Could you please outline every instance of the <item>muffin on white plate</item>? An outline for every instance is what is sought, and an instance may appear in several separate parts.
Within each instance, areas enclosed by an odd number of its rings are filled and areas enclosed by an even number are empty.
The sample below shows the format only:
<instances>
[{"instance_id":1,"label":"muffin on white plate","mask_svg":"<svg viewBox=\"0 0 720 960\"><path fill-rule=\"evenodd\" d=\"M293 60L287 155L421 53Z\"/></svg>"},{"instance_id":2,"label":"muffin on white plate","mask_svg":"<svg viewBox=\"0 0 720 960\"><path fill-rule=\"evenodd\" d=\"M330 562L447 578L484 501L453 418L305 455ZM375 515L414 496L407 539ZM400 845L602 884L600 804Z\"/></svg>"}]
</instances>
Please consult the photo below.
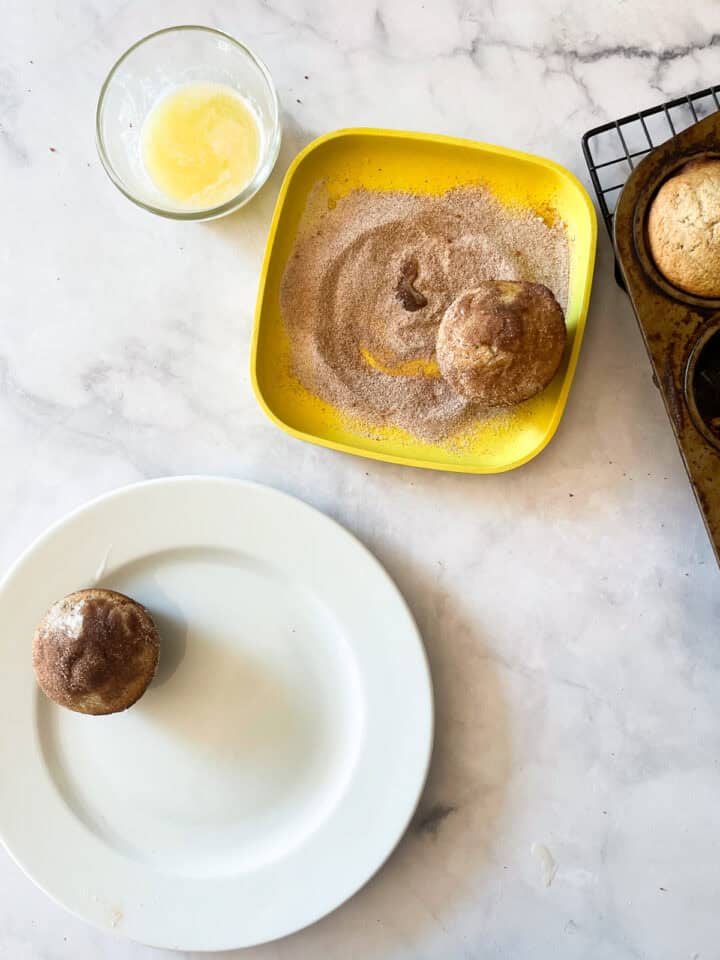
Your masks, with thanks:
<instances>
[{"instance_id":1,"label":"muffin on white plate","mask_svg":"<svg viewBox=\"0 0 720 960\"><path fill-rule=\"evenodd\" d=\"M127 709L143 695L153 678L159 660L160 638L152 617L142 605L121 593L105 589L85 589L70 594L52 605L40 621L34 635L32 647L32 660L38 684L45 694L57 704L80 713L96 715L110 714Z\"/></svg>"}]
</instances>

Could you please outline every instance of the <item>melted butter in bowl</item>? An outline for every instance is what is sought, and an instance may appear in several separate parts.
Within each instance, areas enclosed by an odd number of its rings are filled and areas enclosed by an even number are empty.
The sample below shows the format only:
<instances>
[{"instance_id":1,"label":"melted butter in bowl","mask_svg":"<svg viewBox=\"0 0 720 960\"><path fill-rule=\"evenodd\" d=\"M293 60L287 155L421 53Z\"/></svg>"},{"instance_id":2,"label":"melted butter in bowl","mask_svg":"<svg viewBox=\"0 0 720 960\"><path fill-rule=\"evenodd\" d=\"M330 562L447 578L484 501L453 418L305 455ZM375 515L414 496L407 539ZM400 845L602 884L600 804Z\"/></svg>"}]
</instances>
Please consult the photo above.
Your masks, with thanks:
<instances>
[{"instance_id":1,"label":"melted butter in bowl","mask_svg":"<svg viewBox=\"0 0 720 960\"><path fill-rule=\"evenodd\" d=\"M201 83L181 87L162 98L148 114L142 133L142 155L145 166L155 185L171 200L192 208L204 209L221 205L240 193L253 178L260 158L261 135L258 121L252 108L236 91L225 85L213 83Z\"/></svg>"},{"instance_id":2,"label":"melted butter in bowl","mask_svg":"<svg viewBox=\"0 0 720 960\"><path fill-rule=\"evenodd\" d=\"M110 179L128 199L152 213L177 220L202 221L230 214L249 201L266 181L277 159L281 137L278 99L271 76L261 60L246 45L215 29L197 26L179 26L155 32L136 43L120 57L110 71L100 91L96 117L96 135L99 156Z\"/></svg>"}]
</instances>

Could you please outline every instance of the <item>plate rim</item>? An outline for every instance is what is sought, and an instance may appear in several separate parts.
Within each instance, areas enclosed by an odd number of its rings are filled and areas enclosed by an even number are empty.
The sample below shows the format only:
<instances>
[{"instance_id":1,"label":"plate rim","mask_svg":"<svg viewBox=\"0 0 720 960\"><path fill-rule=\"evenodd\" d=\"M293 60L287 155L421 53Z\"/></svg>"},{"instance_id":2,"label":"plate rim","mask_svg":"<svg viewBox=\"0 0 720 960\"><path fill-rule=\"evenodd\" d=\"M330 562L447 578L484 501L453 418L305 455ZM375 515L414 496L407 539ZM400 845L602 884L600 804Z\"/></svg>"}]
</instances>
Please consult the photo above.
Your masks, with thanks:
<instances>
[{"instance_id":1,"label":"plate rim","mask_svg":"<svg viewBox=\"0 0 720 960\"><path fill-rule=\"evenodd\" d=\"M199 951L213 953L262 945L303 930L335 911L362 889L382 868L403 838L416 811L426 785L434 747L435 731L435 701L428 656L414 616L404 596L389 573L369 548L352 532L332 517L302 499L270 485L247 479L216 475L185 474L139 481L109 490L75 507L48 526L25 547L0 579L0 598L29 558L56 534L92 508L147 488L168 486L220 484L237 488L252 488L284 500L322 521L352 544L374 571L392 590L413 628L418 657L417 664L421 669L426 715L426 740L423 747L422 763L402 825L394 830L394 839L371 869L363 873L363 878L353 883L350 891L307 917L301 924L278 925L278 930L263 938L240 942L223 941L205 945L176 943L169 938L155 939L128 935L66 903L61 892L49 888L23 860L22 854L7 839L4 826L0 820L0 843L12 861L38 889L69 913L93 927L111 935L120 936L127 940L162 949Z\"/></svg>"}]
</instances>

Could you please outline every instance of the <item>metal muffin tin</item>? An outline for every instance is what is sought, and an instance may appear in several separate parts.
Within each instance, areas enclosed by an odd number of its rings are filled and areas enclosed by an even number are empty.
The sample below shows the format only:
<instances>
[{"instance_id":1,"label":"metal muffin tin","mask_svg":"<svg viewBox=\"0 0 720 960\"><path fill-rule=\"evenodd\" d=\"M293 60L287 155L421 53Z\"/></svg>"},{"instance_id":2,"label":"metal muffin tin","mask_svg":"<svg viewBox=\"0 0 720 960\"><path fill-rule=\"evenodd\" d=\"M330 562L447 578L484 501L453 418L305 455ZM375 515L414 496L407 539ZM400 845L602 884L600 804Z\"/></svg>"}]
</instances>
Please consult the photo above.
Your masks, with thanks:
<instances>
[{"instance_id":1,"label":"metal muffin tin","mask_svg":"<svg viewBox=\"0 0 720 960\"><path fill-rule=\"evenodd\" d=\"M618 263L635 312L678 445L717 558L720 564L720 299L706 299L684 292L667 281L657 269L650 254L646 231L647 213L660 185L691 160L708 157L720 157L720 114L714 114L688 128L651 152L631 172L620 195L614 214L613 236Z\"/></svg>"}]
</instances>

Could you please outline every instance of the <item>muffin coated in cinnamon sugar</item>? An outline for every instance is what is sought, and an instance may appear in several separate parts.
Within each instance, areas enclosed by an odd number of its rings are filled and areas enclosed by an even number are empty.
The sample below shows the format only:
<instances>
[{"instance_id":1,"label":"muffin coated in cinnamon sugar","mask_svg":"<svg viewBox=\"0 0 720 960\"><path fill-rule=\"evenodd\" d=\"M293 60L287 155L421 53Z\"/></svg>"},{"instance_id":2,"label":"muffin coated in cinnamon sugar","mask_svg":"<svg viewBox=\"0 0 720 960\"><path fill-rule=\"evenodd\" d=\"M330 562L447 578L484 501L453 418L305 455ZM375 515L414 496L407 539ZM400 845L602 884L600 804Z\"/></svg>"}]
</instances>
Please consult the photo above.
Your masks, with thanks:
<instances>
[{"instance_id":1,"label":"muffin coated in cinnamon sugar","mask_svg":"<svg viewBox=\"0 0 720 960\"><path fill-rule=\"evenodd\" d=\"M529 399L545 389L554 377L560 365L566 344L567 334L563 311L550 290L542 284L519 281L488 280L461 294L446 310L439 328L436 351L439 368L443 377L460 396L491 407L511 406Z\"/></svg>"},{"instance_id":2,"label":"muffin coated in cinnamon sugar","mask_svg":"<svg viewBox=\"0 0 720 960\"><path fill-rule=\"evenodd\" d=\"M71 594L53 604L39 623L33 639L32 658L38 684L51 700L76 712L96 715L109 714L127 709L141 697L152 680L158 663L160 642L158 633L150 614L141 604L118 592L104 589L86 589Z\"/></svg>"}]
</instances>

